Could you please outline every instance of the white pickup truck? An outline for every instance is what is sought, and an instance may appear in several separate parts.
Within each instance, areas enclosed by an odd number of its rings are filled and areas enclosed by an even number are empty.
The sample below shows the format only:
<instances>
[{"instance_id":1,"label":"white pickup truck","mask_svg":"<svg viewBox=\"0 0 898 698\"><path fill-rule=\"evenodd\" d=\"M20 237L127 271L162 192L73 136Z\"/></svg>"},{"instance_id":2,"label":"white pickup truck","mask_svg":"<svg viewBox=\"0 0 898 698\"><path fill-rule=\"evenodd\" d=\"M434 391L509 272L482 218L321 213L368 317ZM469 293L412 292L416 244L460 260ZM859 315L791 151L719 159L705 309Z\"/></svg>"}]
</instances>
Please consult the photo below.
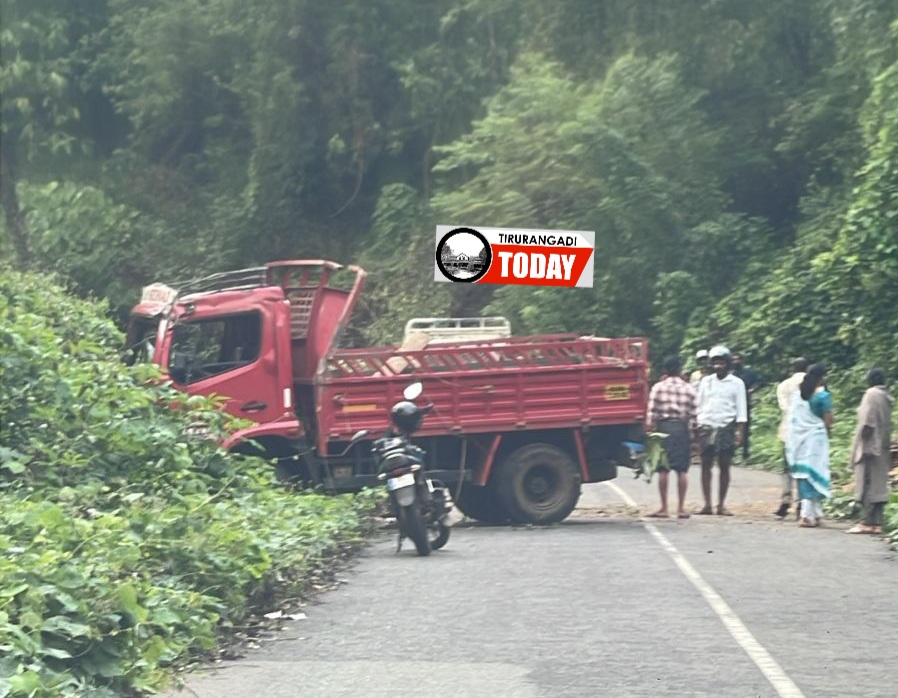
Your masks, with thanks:
<instances>
[{"instance_id":1,"label":"white pickup truck","mask_svg":"<svg viewBox=\"0 0 898 698\"><path fill-rule=\"evenodd\" d=\"M500 316L488 317L426 318L413 318L406 323L403 341L403 346L425 340L427 345L466 342L477 342L511 337L511 326L509 320Z\"/></svg>"}]
</instances>

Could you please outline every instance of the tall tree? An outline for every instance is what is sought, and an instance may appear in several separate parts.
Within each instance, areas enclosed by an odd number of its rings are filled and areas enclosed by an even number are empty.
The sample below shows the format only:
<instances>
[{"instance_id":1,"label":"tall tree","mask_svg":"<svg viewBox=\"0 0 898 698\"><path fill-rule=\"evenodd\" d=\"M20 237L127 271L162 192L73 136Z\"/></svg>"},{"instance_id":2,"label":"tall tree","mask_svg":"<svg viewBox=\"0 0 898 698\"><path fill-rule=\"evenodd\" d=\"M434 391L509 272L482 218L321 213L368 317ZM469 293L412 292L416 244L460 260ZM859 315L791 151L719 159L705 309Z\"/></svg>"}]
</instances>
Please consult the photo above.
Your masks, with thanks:
<instances>
[{"instance_id":1,"label":"tall tree","mask_svg":"<svg viewBox=\"0 0 898 698\"><path fill-rule=\"evenodd\" d=\"M74 143L71 127L78 117L78 111L71 94L72 54L72 39L71 6L64 0L2 0L3 29L0 33L0 126L2 130L2 144L0 148L0 197L4 211L6 232L11 237L18 263L28 267L32 261L31 243L18 192L23 166L39 157L72 151Z\"/></svg>"}]
</instances>

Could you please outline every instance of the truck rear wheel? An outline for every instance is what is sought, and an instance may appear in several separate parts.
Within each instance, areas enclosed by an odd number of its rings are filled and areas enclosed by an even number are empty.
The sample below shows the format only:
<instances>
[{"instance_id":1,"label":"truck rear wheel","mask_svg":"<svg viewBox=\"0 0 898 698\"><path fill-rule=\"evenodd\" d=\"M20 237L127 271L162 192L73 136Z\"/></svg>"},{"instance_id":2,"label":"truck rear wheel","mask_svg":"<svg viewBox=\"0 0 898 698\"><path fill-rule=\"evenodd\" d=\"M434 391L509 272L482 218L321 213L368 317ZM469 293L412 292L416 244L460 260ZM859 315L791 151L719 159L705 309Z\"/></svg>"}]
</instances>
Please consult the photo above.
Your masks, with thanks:
<instances>
[{"instance_id":1,"label":"truck rear wheel","mask_svg":"<svg viewBox=\"0 0 898 698\"><path fill-rule=\"evenodd\" d=\"M581 476L572 458L558 447L543 442L522 447L508 455L499 466L497 486L499 498L515 522L522 523L545 524L559 522L568 516L575 507L580 494Z\"/></svg>"},{"instance_id":2,"label":"truck rear wheel","mask_svg":"<svg viewBox=\"0 0 898 698\"><path fill-rule=\"evenodd\" d=\"M477 486L465 482L456 499L456 504L461 512L466 516L485 523L496 524L505 524L510 517L505 507L496 495L495 489L491 486Z\"/></svg>"}]
</instances>

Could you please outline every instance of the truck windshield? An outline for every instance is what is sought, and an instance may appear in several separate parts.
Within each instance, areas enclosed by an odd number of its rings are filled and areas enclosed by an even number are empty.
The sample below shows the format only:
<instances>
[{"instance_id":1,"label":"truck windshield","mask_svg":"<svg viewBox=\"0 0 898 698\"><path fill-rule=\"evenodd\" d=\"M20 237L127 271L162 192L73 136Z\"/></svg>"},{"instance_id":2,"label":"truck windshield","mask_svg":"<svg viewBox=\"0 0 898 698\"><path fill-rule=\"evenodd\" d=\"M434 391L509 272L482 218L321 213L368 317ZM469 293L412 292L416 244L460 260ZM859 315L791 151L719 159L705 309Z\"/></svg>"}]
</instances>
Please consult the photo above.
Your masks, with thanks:
<instances>
[{"instance_id":1,"label":"truck windshield","mask_svg":"<svg viewBox=\"0 0 898 698\"><path fill-rule=\"evenodd\" d=\"M220 317L181 322L174 327L171 351L169 357L169 374L177 381L183 384L189 384L236 369L254 362L258 358L261 345L261 316L257 311Z\"/></svg>"}]
</instances>

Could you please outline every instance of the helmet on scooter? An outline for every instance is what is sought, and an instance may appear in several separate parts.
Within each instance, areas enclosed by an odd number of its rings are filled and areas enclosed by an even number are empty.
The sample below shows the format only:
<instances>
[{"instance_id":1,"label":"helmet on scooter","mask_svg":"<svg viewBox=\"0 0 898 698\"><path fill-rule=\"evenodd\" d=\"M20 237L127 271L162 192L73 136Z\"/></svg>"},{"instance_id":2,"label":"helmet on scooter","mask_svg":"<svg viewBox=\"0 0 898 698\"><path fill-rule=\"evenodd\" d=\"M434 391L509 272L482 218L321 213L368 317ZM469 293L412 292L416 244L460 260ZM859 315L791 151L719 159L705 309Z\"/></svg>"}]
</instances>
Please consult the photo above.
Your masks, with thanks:
<instances>
[{"instance_id":1,"label":"helmet on scooter","mask_svg":"<svg viewBox=\"0 0 898 698\"><path fill-rule=\"evenodd\" d=\"M407 433L411 433L419 428L423 419L423 411L411 401L402 401L395 404L391 410L390 416L393 424L401 431Z\"/></svg>"}]
</instances>

